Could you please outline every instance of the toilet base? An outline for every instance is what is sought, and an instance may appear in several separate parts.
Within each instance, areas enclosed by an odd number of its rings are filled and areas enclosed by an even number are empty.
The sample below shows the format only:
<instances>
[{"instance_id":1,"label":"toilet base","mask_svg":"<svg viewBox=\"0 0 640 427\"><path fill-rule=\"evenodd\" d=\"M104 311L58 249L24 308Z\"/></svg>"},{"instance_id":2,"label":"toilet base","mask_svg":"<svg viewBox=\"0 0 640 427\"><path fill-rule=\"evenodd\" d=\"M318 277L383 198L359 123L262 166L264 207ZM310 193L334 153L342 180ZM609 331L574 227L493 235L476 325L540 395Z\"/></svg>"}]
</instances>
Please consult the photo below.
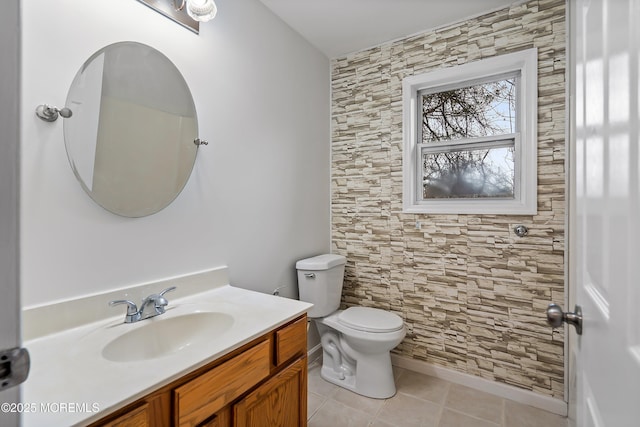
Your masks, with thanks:
<instances>
[{"instance_id":1,"label":"toilet base","mask_svg":"<svg viewBox=\"0 0 640 427\"><path fill-rule=\"evenodd\" d=\"M355 368L342 369L337 373L325 354L323 356L323 363L320 374L323 379L331 383L366 397L380 399L390 398L396 394L396 388L389 353L368 357L375 360L369 360L368 363L356 363ZM326 359L328 363L324 363Z\"/></svg>"}]
</instances>

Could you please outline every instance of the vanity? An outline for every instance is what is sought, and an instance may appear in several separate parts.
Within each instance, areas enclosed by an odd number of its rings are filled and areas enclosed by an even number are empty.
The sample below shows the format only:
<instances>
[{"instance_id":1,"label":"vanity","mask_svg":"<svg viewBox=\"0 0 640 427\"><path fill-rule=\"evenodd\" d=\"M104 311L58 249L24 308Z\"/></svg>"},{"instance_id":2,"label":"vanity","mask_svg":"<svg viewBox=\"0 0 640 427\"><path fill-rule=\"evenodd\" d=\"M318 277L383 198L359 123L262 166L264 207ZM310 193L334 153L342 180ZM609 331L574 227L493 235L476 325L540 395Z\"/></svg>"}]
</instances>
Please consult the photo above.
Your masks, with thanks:
<instances>
[{"instance_id":1,"label":"vanity","mask_svg":"<svg viewBox=\"0 0 640 427\"><path fill-rule=\"evenodd\" d=\"M26 310L23 314L26 335L33 337L24 343L31 355L31 374L23 386L23 403L35 409L23 414L23 426L77 425L82 426L266 426L305 426L307 415L307 312L311 304L237 288L226 284L226 269L222 268L103 295ZM164 314L134 323L124 323L125 307L108 307L109 298L121 296L134 300L147 292L157 292L167 285L177 286ZM77 323L106 313L110 317L87 323ZM43 323L56 311L62 318ZM68 313L78 313L75 325Z\"/></svg>"},{"instance_id":2,"label":"vanity","mask_svg":"<svg viewBox=\"0 0 640 427\"><path fill-rule=\"evenodd\" d=\"M306 426L307 367L306 354L306 316L304 315L291 322L266 334L235 351L187 375L127 406L114 414L96 422L91 426L206 426L210 427L237 426Z\"/></svg>"}]
</instances>

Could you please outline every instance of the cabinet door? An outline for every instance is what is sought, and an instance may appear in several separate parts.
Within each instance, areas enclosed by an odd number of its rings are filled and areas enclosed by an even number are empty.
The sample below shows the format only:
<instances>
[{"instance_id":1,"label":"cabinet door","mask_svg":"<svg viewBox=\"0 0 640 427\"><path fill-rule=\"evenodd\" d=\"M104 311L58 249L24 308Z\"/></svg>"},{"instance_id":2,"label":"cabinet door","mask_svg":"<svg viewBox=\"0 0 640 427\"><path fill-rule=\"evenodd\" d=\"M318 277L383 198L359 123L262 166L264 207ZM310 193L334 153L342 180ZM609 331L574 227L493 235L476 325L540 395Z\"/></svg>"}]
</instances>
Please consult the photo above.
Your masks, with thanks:
<instances>
[{"instance_id":1,"label":"cabinet door","mask_svg":"<svg viewBox=\"0 0 640 427\"><path fill-rule=\"evenodd\" d=\"M230 407L226 407L218 412L213 416L199 424L197 427L230 427Z\"/></svg>"},{"instance_id":2,"label":"cabinet door","mask_svg":"<svg viewBox=\"0 0 640 427\"><path fill-rule=\"evenodd\" d=\"M307 423L307 357L302 357L252 392L234 406L234 427L305 427Z\"/></svg>"},{"instance_id":3,"label":"cabinet door","mask_svg":"<svg viewBox=\"0 0 640 427\"><path fill-rule=\"evenodd\" d=\"M151 425L149 421L149 405L146 403L118 417L100 425L102 427L150 427Z\"/></svg>"}]
</instances>

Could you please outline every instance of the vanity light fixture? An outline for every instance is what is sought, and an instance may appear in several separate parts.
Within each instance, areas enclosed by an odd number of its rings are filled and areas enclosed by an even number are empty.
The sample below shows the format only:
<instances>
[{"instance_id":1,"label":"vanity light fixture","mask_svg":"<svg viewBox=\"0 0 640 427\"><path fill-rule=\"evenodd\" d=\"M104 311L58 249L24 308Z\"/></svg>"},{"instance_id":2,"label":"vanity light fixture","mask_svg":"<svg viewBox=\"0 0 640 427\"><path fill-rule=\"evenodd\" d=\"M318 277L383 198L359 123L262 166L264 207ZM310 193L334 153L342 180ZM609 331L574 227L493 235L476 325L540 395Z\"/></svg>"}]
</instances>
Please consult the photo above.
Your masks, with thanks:
<instances>
[{"instance_id":1,"label":"vanity light fixture","mask_svg":"<svg viewBox=\"0 0 640 427\"><path fill-rule=\"evenodd\" d=\"M181 5L177 10L181 10L186 7L187 12L190 17L196 21L202 22L206 22L212 20L215 16L217 12L217 8L213 0L182 0ZM175 2L181 0L173 0Z\"/></svg>"},{"instance_id":2,"label":"vanity light fixture","mask_svg":"<svg viewBox=\"0 0 640 427\"><path fill-rule=\"evenodd\" d=\"M217 12L217 7L213 0L137 0L140 2L169 18L197 34L199 33L199 23L209 21L214 18Z\"/></svg>"}]
</instances>

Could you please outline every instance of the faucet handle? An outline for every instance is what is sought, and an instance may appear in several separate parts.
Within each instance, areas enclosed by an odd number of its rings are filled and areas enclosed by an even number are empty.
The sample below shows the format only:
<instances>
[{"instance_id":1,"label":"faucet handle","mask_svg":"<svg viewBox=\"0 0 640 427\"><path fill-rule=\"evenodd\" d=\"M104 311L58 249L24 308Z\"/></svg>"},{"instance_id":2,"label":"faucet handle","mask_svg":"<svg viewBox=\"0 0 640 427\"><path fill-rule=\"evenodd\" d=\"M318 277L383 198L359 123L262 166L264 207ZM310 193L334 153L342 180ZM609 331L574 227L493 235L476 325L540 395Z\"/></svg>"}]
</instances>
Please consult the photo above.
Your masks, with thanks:
<instances>
[{"instance_id":1,"label":"faucet handle","mask_svg":"<svg viewBox=\"0 0 640 427\"><path fill-rule=\"evenodd\" d=\"M109 302L109 306L113 306L122 304L126 304L128 305L127 310L127 315L130 316L137 314L138 310L137 305L131 301L129 300L114 300Z\"/></svg>"},{"instance_id":2,"label":"faucet handle","mask_svg":"<svg viewBox=\"0 0 640 427\"><path fill-rule=\"evenodd\" d=\"M162 296L166 293L176 290L176 286L172 286L172 287L167 288L160 292L158 295Z\"/></svg>"},{"instance_id":3,"label":"faucet handle","mask_svg":"<svg viewBox=\"0 0 640 427\"><path fill-rule=\"evenodd\" d=\"M158 294L157 293L158 298L156 299L155 300L155 307L156 311L158 314L162 314L165 312L165 308L168 304L167 300L164 296L164 294L172 291L176 289L176 286L173 286L166 289L165 289Z\"/></svg>"}]
</instances>

